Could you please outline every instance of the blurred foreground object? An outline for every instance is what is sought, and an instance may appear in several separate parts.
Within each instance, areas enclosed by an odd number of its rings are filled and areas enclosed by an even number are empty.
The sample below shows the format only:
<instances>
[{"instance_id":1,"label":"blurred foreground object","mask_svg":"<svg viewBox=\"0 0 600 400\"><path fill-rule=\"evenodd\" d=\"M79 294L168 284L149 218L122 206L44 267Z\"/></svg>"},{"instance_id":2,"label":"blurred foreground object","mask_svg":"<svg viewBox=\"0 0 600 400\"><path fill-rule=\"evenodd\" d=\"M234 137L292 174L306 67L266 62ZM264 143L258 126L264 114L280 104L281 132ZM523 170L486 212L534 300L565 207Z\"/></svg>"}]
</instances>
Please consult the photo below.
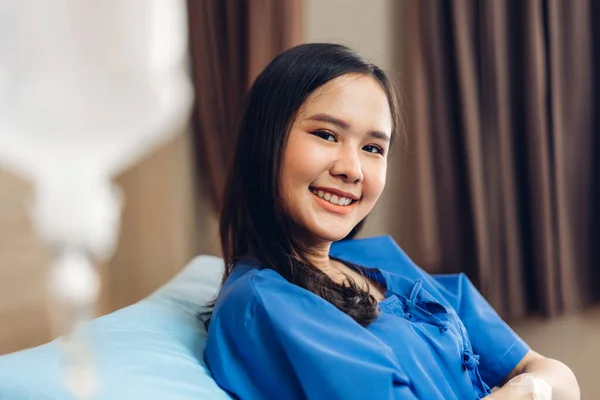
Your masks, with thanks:
<instances>
[{"instance_id":1,"label":"blurred foreground object","mask_svg":"<svg viewBox=\"0 0 600 400\"><path fill-rule=\"evenodd\" d=\"M32 221L40 238L51 248L54 258L49 286L51 297L50 313L57 335L67 330L73 332L65 343L66 381L77 398L93 398L95 384L91 358L86 349L85 338L75 331L78 325L92 317L101 286L93 261L108 260L114 252L118 237L122 200L112 178L166 141L188 121L192 100L192 90L185 70L187 50L185 4L183 0L60 0L2 1L0 16L0 165L34 183L35 197L31 205Z\"/></svg>"}]
</instances>

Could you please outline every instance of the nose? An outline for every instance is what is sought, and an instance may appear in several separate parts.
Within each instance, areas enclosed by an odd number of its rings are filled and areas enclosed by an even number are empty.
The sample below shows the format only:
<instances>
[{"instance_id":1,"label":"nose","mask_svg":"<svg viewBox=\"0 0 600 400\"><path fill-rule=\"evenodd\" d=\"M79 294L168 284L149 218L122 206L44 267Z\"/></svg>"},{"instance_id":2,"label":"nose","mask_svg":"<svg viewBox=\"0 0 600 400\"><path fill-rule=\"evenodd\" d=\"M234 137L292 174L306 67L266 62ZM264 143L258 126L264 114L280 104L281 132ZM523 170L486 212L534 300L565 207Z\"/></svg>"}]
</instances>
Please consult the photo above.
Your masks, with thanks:
<instances>
[{"instance_id":1,"label":"nose","mask_svg":"<svg viewBox=\"0 0 600 400\"><path fill-rule=\"evenodd\" d=\"M335 160L330 169L330 173L334 176L342 178L345 182L352 183L360 183L363 179L362 168L358 152L354 149L350 148L350 146L342 146L339 151Z\"/></svg>"}]
</instances>

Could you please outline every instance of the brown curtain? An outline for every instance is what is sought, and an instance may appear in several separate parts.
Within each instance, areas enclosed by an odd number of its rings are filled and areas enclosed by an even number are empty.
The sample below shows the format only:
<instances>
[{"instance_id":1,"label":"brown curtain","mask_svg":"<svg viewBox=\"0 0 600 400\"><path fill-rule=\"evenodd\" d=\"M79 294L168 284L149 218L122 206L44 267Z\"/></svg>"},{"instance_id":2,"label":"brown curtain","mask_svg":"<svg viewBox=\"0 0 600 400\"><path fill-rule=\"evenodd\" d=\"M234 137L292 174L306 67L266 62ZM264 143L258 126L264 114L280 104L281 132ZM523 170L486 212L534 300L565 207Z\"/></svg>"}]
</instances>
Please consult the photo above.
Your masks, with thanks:
<instances>
[{"instance_id":1,"label":"brown curtain","mask_svg":"<svg viewBox=\"0 0 600 400\"><path fill-rule=\"evenodd\" d=\"M431 272L465 272L474 280L482 292L504 317L520 317L532 311L552 315L575 310L599 298L600 280L594 268L599 266L598 247L598 215L593 206L599 203L598 182L598 121L593 118L597 95L593 73L599 66L593 55L600 37L592 22L599 5L591 0L534 0L490 1L468 0L404 0L400 11L402 31L402 82L408 103L409 151L401 154L405 194L409 198L399 239L416 262Z\"/></svg>"},{"instance_id":2,"label":"brown curtain","mask_svg":"<svg viewBox=\"0 0 600 400\"><path fill-rule=\"evenodd\" d=\"M302 0L188 0L189 37L193 80L196 96L194 115L194 136L200 167L207 173L208 189L213 195L216 210L220 209L223 186L233 156L236 133L245 94L255 77L273 57L288 48L300 43L302 30Z\"/></svg>"}]
</instances>

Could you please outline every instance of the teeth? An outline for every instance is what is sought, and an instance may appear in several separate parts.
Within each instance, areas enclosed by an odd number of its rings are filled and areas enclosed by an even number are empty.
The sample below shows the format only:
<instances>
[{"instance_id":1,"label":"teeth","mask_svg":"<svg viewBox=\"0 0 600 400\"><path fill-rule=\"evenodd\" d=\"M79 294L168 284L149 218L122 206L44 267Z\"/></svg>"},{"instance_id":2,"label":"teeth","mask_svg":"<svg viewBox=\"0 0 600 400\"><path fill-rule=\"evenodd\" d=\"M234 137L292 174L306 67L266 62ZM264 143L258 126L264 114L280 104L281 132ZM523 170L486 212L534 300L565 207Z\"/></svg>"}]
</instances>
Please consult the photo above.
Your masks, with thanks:
<instances>
[{"instance_id":1,"label":"teeth","mask_svg":"<svg viewBox=\"0 0 600 400\"><path fill-rule=\"evenodd\" d=\"M341 197L336 196L338 195L333 195L329 193L325 192L321 190L317 190L310 188L311 192L319 197L324 199L330 202L330 203L342 206L346 206L350 204L352 200L347 198Z\"/></svg>"}]
</instances>

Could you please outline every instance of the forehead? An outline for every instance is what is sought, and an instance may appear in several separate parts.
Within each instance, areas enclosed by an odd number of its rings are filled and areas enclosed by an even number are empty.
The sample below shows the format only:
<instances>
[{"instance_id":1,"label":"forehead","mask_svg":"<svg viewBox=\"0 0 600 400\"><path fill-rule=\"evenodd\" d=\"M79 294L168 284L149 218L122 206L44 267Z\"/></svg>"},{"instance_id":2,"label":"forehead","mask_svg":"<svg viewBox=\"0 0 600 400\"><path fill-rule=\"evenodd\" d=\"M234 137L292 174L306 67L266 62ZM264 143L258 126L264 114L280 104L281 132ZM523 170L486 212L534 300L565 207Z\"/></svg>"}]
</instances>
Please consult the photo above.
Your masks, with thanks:
<instances>
[{"instance_id":1,"label":"forehead","mask_svg":"<svg viewBox=\"0 0 600 400\"><path fill-rule=\"evenodd\" d=\"M380 83L371 76L354 74L347 74L332 80L315 90L307 99L299 111L297 121L301 122L313 115L319 113L327 113L346 121L352 126L367 126L371 129L377 129L391 134L392 120L388 98Z\"/></svg>"}]
</instances>

